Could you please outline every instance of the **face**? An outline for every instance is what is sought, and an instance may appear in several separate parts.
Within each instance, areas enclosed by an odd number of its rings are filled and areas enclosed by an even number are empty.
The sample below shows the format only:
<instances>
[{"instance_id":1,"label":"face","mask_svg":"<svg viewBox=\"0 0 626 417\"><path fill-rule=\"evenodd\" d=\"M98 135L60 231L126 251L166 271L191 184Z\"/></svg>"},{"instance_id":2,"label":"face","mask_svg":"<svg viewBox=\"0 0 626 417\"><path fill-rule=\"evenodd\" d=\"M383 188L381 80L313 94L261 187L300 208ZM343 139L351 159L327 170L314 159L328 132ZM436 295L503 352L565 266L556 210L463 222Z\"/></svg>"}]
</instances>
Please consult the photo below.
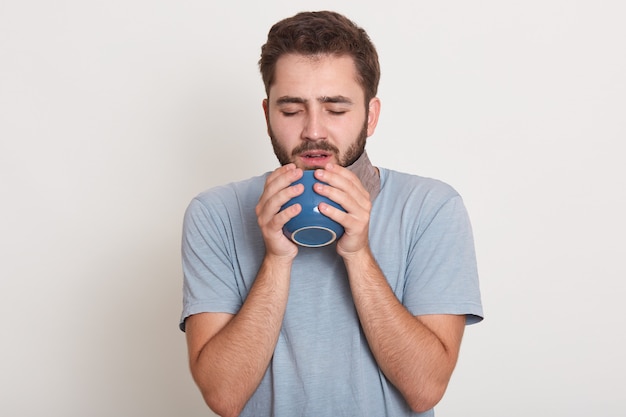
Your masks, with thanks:
<instances>
[{"instance_id":1,"label":"face","mask_svg":"<svg viewBox=\"0 0 626 417\"><path fill-rule=\"evenodd\" d=\"M330 162L349 167L360 156L364 149L367 137L372 135L377 123L380 106L379 100L375 97L366 105L363 90L357 80L357 73L352 58L347 56L340 57L325 55L312 57L288 53L277 60L274 82L270 89L268 98L263 103L269 133L276 156L281 164L293 163L301 169L321 168Z\"/></svg>"}]
</instances>

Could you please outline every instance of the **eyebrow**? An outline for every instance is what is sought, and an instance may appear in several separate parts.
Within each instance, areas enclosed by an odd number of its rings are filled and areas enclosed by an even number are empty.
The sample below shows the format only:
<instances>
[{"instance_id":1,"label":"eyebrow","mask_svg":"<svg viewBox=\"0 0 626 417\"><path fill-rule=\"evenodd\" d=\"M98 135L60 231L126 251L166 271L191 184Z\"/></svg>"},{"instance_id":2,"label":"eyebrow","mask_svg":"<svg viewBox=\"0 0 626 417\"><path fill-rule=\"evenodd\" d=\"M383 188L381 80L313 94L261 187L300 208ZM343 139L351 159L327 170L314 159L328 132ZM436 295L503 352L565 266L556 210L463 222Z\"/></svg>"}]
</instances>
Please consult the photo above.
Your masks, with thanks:
<instances>
[{"instance_id":1,"label":"eyebrow","mask_svg":"<svg viewBox=\"0 0 626 417\"><path fill-rule=\"evenodd\" d=\"M321 103L328 103L349 104L353 104L353 101L347 97L340 95L335 96L324 96L317 98L317 101ZM276 102L277 105L290 104L294 103L297 104L306 104L309 100L299 97L288 96L284 96L277 99Z\"/></svg>"}]
</instances>

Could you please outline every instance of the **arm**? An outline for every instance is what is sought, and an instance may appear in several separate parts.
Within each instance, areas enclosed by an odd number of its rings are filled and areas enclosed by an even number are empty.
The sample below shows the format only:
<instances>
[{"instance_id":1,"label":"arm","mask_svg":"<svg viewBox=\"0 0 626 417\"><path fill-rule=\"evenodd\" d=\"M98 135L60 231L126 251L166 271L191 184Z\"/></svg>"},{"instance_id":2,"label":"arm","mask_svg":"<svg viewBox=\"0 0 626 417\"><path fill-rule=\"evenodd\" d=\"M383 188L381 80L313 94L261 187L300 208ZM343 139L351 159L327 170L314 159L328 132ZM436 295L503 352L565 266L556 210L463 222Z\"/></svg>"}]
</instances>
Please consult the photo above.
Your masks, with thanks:
<instances>
[{"instance_id":1,"label":"arm","mask_svg":"<svg viewBox=\"0 0 626 417\"><path fill-rule=\"evenodd\" d=\"M394 295L386 280L368 250L345 259L351 287L359 318L370 347L381 369L386 376L400 391L411 408L418 413L433 408L441 399L446 389L457 360L465 323L465 316L446 315L412 316Z\"/></svg>"},{"instance_id":2,"label":"arm","mask_svg":"<svg viewBox=\"0 0 626 417\"><path fill-rule=\"evenodd\" d=\"M186 329L190 366L193 378L200 389L206 402L212 410L223 416L238 416L259 384L271 359L279 334L288 294L290 265L265 259L248 296L240 311L235 316L223 313L204 313L188 317L186 324Z\"/></svg>"},{"instance_id":3,"label":"arm","mask_svg":"<svg viewBox=\"0 0 626 417\"><path fill-rule=\"evenodd\" d=\"M356 177L347 170L331 164L317 175L331 186L315 186L317 191L342 205L346 213L326 205L320 206L321 211L344 226L345 232L337 247L338 252L344 259L356 309L370 348L380 368L386 376L402 394L411 408L416 411L430 410L440 400L444 393L457 360L465 322L464 316L438 315L414 317L397 299L370 251L368 236L371 203L367 192Z\"/></svg>"},{"instance_id":4,"label":"arm","mask_svg":"<svg viewBox=\"0 0 626 417\"><path fill-rule=\"evenodd\" d=\"M286 166L278 169L267 178L265 189L256 208L259 225L263 233L266 249L266 254L250 292L238 313L234 315L222 313L204 313L191 316L186 320L186 329L190 366L193 377L209 407L220 415L227 416L239 415L263 378L277 342L288 298L291 266L297 252L297 247L282 235L282 225L301 210L293 206L281 212L280 207L293 196L302 192L301 187L289 187L290 183L301 176L301 172L292 166Z\"/></svg>"}]
</instances>

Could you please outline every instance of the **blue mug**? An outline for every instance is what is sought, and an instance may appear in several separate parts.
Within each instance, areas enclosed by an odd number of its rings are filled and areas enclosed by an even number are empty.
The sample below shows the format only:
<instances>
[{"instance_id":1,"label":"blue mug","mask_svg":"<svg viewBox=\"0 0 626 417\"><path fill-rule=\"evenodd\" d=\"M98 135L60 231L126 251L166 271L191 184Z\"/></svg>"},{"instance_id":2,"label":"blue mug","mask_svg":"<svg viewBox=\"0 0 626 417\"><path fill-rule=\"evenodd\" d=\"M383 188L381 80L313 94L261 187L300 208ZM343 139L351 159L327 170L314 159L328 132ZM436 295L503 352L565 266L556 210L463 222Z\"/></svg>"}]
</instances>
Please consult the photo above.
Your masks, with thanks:
<instances>
[{"instance_id":1,"label":"blue mug","mask_svg":"<svg viewBox=\"0 0 626 417\"><path fill-rule=\"evenodd\" d=\"M301 183L305 186L302 194L293 198L281 207L281 210L292 205L297 203L301 205L302 209L300 213L285 224L283 228L283 233L291 240L299 245L307 247L320 247L328 245L340 238L344 232L344 228L338 223L323 214L319 210L319 204L323 202L335 207L341 210L345 211L340 205L329 199L316 193L313 189L313 185L317 182L322 182L314 178L314 170L305 170L302 177L291 184L294 185Z\"/></svg>"}]
</instances>

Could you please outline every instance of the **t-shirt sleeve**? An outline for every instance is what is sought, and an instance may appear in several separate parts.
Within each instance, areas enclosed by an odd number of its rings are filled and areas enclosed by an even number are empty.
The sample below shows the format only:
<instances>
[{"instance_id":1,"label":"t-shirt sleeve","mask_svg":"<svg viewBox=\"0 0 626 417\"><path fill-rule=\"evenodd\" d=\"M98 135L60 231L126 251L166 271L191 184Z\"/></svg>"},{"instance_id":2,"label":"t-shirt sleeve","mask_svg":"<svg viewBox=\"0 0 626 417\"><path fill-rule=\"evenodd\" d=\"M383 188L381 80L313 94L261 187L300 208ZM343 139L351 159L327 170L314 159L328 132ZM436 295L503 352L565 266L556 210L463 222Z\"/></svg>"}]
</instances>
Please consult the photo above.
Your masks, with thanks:
<instances>
[{"instance_id":1,"label":"t-shirt sleeve","mask_svg":"<svg viewBox=\"0 0 626 417\"><path fill-rule=\"evenodd\" d=\"M227 212L219 199L206 197L202 201L197 198L191 201L185 213L183 227L181 251L184 283L183 288L183 310L180 321L180 329L185 331L185 319L191 315L204 312L224 312L234 314L238 311L242 303L241 298L234 275L234 270L231 253L229 234L232 233L229 225Z\"/></svg>"},{"instance_id":2,"label":"t-shirt sleeve","mask_svg":"<svg viewBox=\"0 0 626 417\"><path fill-rule=\"evenodd\" d=\"M413 315L442 314L452 314L465 315L467 324L479 322L483 317L473 236L471 224L461 197L457 194L448 199L431 213L426 213L420 222L419 228L416 232L416 239L409 253L407 268L407 278L403 303Z\"/></svg>"}]
</instances>

